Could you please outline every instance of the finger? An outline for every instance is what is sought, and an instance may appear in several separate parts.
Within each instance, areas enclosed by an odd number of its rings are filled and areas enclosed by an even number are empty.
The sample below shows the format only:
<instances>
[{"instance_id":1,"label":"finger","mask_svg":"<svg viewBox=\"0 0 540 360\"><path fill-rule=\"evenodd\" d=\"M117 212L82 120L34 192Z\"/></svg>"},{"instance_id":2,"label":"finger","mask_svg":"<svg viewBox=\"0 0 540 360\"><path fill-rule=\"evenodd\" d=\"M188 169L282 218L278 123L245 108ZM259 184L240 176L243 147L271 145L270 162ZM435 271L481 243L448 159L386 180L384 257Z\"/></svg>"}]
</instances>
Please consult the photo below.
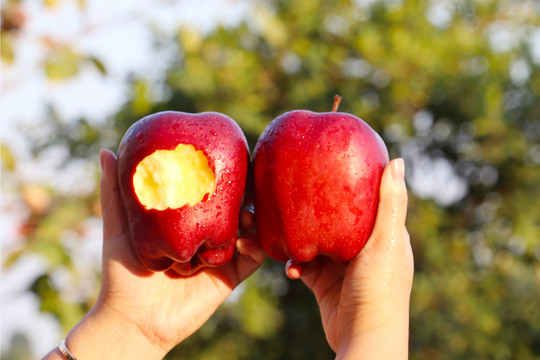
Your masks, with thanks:
<instances>
[{"instance_id":1,"label":"finger","mask_svg":"<svg viewBox=\"0 0 540 360\"><path fill-rule=\"evenodd\" d=\"M404 179L405 168L403 159L393 159L386 167L383 173L380 189L379 202L374 228L372 234L379 241L383 240L388 241L395 241L396 238L404 238L403 233L405 230L405 223L408 203L406 186Z\"/></svg>"},{"instance_id":2,"label":"finger","mask_svg":"<svg viewBox=\"0 0 540 360\"><path fill-rule=\"evenodd\" d=\"M214 280L214 284L218 284L222 289L222 293L226 294L231 291L260 267L266 258L266 254L257 239L253 237L243 237L237 239L236 246L238 253L231 261L221 266L205 268L203 272L211 276ZM219 280L217 283L215 280Z\"/></svg>"},{"instance_id":3,"label":"finger","mask_svg":"<svg viewBox=\"0 0 540 360\"><path fill-rule=\"evenodd\" d=\"M286 275L289 279L293 280L300 279L304 272L304 269L305 265L296 263L291 259L287 261L285 269Z\"/></svg>"},{"instance_id":4,"label":"finger","mask_svg":"<svg viewBox=\"0 0 540 360\"><path fill-rule=\"evenodd\" d=\"M248 175L246 180L246 184L244 193L243 204L244 207L253 207L253 188L254 182L253 184L252 167L252 163L250 162L248 170Z\"/></svg>"},{"instance_id":5,"label":"finger","mask_svg":"<svg viewBox=\"0 0 540 360\"><path fill-rule=\"evenodd\" d=\"M238 239L237 240L236 245L237 251L238 249L239 254L250 257L254 262L258 263L262 263L266 258L266 253L262 247L260 243L256 237L243 237Z\"/></svg>"},{"instance_id":6,"label":"finger","mask_svg":"<svg viewBox=\"0 0 540 360\"><path fill-rule=\"evenodd\" d=\"M341 284L347 268L347 264L335 261L326 257L318 257L308 263L302 264L302 272L301 279L315 294L317 301L320 301L322 297L329 293L329 290L340 284Z\"/></svg>"},{"instance_id":7,"label":"finger","mask_svg":"<svg viewBox=\"0 0 540 360\"><path fill-rule=\"evenodd\" d=\"M100 160L102 171L100 196L103 220L104 241L117 238L127 231L127 225L124 216L124 212L120 197L117 180L117 159L115 153L103 148L100 152Z\"/></svg>"},{"instance_id":8,"label":"finger","mask_svg":"<svg viewBox=\"0 0 540 360\"><path fill-rule=\"evenodd\" d=\"M251 236L256 234L257 233L256 228L254 217L253 209L251 208L243 208L240 213L240 229L242 236Z\"/></svg>"}]
</instances>

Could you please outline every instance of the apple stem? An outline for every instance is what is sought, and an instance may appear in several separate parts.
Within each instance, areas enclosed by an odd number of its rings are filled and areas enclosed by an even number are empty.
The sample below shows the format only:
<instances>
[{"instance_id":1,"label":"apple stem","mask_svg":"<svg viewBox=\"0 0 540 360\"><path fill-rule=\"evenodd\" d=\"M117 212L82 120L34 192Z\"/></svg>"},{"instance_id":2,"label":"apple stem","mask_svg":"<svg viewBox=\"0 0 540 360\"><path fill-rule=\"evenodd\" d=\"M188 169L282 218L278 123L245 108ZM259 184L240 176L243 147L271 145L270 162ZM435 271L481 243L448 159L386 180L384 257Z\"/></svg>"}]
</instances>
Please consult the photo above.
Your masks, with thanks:
<instances>
[{"instance_id":1,"label":"apple stem","mask_svg":"<svg viewBox=\"0 0 540 360\"><path fill-rule=\"evenodd\" d=\"M333 106L331 111L333 112L337 112L338 109L341 102L342 98L341 96L336 94L334 97L334 101Z\"/></svg>"}]
</instances>

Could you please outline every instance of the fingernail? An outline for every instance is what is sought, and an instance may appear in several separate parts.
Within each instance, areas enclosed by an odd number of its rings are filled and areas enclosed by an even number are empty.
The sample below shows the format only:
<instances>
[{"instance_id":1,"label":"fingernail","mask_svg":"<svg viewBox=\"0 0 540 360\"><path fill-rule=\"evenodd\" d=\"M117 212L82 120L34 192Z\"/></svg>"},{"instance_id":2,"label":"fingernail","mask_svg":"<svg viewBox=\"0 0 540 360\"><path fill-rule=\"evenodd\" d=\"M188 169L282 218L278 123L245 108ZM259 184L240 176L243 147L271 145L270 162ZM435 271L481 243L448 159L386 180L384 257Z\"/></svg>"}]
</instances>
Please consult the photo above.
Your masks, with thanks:
<instances>
[{"instance_id":1,"label":"fingernail","mask_svg":"<svg viewBox=\"0 0 540 360\"><path fill-rule=\"evenodd\" d=\"M287 277L291 279L291 280L295 280L301 278L304 269L303 268L301 264L298 264L294 263L292 259L289 259L286 264L285 270Z\"/></svg>"},{"instance_id":2,"label":"fingernail","mask_svg":"<svg viewBox=\"0 0 540 360\"><path fill-rule=\"evenodd\" d=\"M398 158L393 160L391 170L392 176L395 181L401 181L404 179L404 175L405 169L404 161L402 158Z\"/></svg>"},{"instance_id":3,"label":"fingernail","mask_svg":"<svg viewBox=\"0 0 540 360\"><path fill-rule=\"evenodd\" d=\"M254 242L254 239L249 236L245 236L243 237L239 237L236 242L236 247L239 248L247 248L251 246Z\"/></svg>"},{"instance_id":4,"label":"fingernail","mask_svg":"<svg viewBox=\"0 0 540 360\"><path fill-rule=\"evenodd\" d=\"M239 238L236 240L236 244L235 244L237 249L241 249L242 248L245 246L245 242L243 238Z\"/></svg>"}]
</instances>

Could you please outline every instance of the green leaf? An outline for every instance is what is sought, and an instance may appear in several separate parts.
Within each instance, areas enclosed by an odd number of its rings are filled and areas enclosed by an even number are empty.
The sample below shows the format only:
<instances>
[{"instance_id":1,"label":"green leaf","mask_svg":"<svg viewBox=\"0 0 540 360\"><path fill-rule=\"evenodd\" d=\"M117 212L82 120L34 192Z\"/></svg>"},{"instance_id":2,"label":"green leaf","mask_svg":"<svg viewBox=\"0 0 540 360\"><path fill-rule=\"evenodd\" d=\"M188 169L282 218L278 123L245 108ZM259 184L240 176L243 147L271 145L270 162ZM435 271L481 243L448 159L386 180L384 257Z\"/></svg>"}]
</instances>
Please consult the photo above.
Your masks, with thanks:
<instances>
[{"instance_id":1,"label":"green leaf","mask_svg":"<svg viewBox=\"0 0 540 360\"><path fill-rule=\"evenodd\" d=\"M107 71L105 66L102 61L97 58L93 56L89 56L88 59L99 71L102 75L107 75Z\"/></svg>"},{"instance_id":2,"label":"green leaf","mask_svg":"<svg viewBox=\"0 0 540 360\"><path fill-rule=\"evenodd\" d=\"M14 170L16 165L16 161L14 156L10 149L4 144L0 144L0 156L3 168L9 171L13 171Z\"/></svg>"},{"instance_id":3,"label":"green leaf","mask_svg":"<svg viewBox=\"0 0 540 360\"><path fill-rule=\"evenodd\" d=\"M0 35L0 39L1 59L2 61L8 64L12 64L14 60L15 57L13 47L13 39L11 35L7 32L6 31L2 31Z\"/></svg>"},{"instance_id":4,"label":"green leaf","mask_svg":"<svg viewBox=\"0 0 540 360\"><path fill-rule=\"evenodd\" d=\"M146 114L151 108L150 91L148 84L142 80L138 80L133 84L132 93L132 108L135 114L139 116Z\"/></svg>"},{"instance_id":5,"label":"green leaf","mask_svg":"<svg viewBox=\"0 0 540 360\"><path fill-rule=\"evenodd\" d=\"M80 57L76 54L69 48L64 48L57 51L49 58L45 64L45 71L49 79L55 81L65 80L74 76L78 74L79 70L79 65Z\"/></svg>"}]
</instances>

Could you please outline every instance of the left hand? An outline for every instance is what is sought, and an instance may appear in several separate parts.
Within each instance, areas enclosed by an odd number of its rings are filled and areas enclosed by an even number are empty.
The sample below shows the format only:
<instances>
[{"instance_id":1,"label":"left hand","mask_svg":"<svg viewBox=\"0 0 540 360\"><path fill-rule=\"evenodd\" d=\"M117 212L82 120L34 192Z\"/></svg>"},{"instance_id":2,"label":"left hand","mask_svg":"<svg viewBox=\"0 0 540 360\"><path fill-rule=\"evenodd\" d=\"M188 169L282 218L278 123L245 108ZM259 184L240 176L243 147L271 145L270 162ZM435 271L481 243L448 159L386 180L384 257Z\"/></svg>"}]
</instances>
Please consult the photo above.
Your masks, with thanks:
<instances>
[{"instance_id":1,"label":"left hand","mask_svg":"<svg viewBox=\"0 0 540 360\"><path fill-rule=\"evenodd\" d=\"M202 326L237 285L259 268L266 256L256 237L252 213L245 209L241 212L241 222L245 236L237 239L236 245L238 252L230 262L222 266L214 268L205 268L191 277L179 278L171 278L163 272L150 272L143 267L135 257L130 247L127 220L120 198L116 173L117 159L113 153L107 150L102 150L99 157L102 165L101 198L103 221L103 255L101 291L94 307L83 321L72 331L67 340L68 347L80 360L84 358L82 354L93 354L87 358L101 358L89 348L88 341L78 337L82 329L107 332L113 332L111 347L120 348L123 341L129 341L129 346L139 350L129 354L122 351L121 358L141 359L160 358Z\"/></svg>"}]
</instances>

